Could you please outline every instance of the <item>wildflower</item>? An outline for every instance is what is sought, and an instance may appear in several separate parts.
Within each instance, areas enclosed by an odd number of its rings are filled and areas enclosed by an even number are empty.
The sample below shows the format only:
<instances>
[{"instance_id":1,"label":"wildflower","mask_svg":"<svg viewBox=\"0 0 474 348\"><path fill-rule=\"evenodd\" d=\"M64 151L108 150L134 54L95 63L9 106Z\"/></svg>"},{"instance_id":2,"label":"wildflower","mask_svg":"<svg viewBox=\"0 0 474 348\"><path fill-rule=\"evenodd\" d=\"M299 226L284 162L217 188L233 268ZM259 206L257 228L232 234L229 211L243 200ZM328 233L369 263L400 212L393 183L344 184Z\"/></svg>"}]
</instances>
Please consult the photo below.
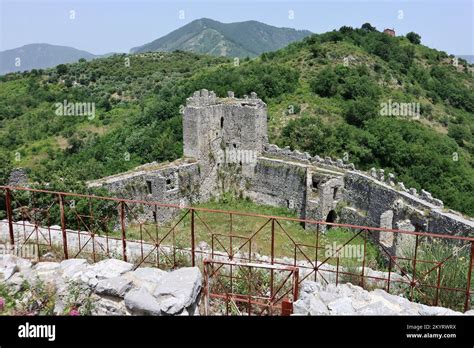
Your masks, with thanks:
<instances>
[{"instance_id":1,"label":"wildflower","mask_svg":"<svg viewBox=\"0 0 474 348\"><path fill-rule=\"evenodd\" d=\"M2 297L0 297L0 311L1 313L4 309L5 305L5 299Z\"/></svg>"},{"instance_id":2,"label":"wildflower","mask_svg":"<svg viewBox=\"0 0 474 348\"><path fill-rule=\"evenodd\" d=\"M69 315L72 316L78 316L80 315L79 311L75 308L74 308L70 310Z\"/></svg>"}]
</instances>

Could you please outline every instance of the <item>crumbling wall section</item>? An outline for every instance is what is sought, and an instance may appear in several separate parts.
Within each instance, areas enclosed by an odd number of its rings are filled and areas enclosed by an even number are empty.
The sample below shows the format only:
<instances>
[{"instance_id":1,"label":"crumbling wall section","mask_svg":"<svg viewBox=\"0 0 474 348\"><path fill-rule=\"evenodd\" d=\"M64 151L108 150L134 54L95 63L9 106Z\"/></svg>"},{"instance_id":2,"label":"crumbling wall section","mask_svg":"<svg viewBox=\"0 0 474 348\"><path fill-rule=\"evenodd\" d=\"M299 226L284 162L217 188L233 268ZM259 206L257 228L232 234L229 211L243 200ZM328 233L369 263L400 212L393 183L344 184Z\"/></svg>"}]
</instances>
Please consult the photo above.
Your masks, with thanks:
<instances>
[{"instance_id":1,"label":"crumbling wall section","mask_svg":"<svg viewBox=\"0 0 474 348\"><path fill-rule=\"evenodd\" d=\"M299 216L304 215L306 202L306 180L307 170L306 166L283 161L264 158L259 158L251 181L245 196L247 196L258 203L284 207L295 211Z\"/></svg>"}]
</instances>

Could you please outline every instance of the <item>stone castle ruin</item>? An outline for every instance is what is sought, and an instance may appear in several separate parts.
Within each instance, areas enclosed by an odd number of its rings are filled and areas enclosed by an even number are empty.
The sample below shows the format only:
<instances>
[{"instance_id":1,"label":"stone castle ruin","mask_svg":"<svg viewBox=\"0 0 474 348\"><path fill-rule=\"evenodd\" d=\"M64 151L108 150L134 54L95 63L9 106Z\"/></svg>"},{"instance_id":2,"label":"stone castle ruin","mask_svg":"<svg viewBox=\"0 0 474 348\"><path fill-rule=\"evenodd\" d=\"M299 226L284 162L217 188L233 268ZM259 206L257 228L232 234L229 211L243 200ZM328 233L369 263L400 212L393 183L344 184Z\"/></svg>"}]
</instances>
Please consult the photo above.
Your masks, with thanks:
<instances>
[{"instance_id":1,"label":"stone castle ruin","mask_svg":"<svg viewBox=\"0 0 474 348\"><path fill-rule=\"evenodd\" d=\"M427 231L451 235L472 236L474 229L474 221L443 207L443 201L433 198L428 191L405 188L403 182L397 182L394 174L374 169L367 173L355 169L353 164L296 151L291 151L289 147L282 149L268 142L266 104L254 93L242 99L235 98L231 91L226 98L218 98L214 92L203 89L194 93L187 101L183 116L183 127L184 157L171 163L150 163L141 166L132 171L90 182L89 186L104 186L113 192L136 199L144 199L187 206L206 201L230 192L241 197L247 197L257 203L288 208L304 219L413 231ZM392 233L381 233L379 243L390 249L404 242ZM164 221L171 218L166 212L149 212L149 219Z\"/></svg>"}]
</instances>

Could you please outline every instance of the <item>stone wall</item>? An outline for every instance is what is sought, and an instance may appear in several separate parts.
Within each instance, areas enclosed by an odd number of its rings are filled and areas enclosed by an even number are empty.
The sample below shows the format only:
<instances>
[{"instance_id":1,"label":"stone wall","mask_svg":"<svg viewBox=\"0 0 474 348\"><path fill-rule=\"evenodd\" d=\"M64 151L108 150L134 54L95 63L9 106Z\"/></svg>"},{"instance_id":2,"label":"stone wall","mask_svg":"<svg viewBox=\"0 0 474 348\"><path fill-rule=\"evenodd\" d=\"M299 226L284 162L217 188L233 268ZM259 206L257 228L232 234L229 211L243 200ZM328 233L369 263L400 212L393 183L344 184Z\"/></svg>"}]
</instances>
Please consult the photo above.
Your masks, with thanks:
<instances>
[{"instance_id":1,"label":"stone wall","mask_svg":"<svg viewBox=\"0 0 474 348\"><path fill-rule=\"evenodd\" d=\"M27 171L23 168L15 168L9 173L8 185L13 186L27 186L28 184L28 180Z\"/></svg>"},{"instance_id":2,"label":"stone wall","mask_svg":"<svg viewBox=\"0 0 474 348\"><path fill-rule=\"evenodd\" d=\"M258 203L276 206L281 206L296 211L299 216L304 215L306 198L306 184L307 168L304 166L293 164L278 160L263 158L259 158L256 166L250 181L250 185L246 191L245 195Z\"/></svg>"},{"instance_id":3,"label":"stone wall","mask_svg":"<svg viewBox=\"0 0 474 348\"><path fill-rule=\"evenodd\" d=\"M212 190L207 187L202 181L202 177L200 171L200 166L197 162L189 160L179 160L172 163L160 165L156 163L152 163L139 167L133 171L109 177L89 183L91 187L103 186L119 197L148 201L163 202L169 204L188 206L209 199ZM175 216L178 210L174 209L160 209L155 211L151 206L144 206L145 210L143 214L145 218L162 222L167 221Z\"/></svg>"},{"instance_id":4,"label":"stone wall","mask_svg":"<svg viewBox=\"0 0 474 348\"><path fill-rule=\"evenodd\" d=\"M407 225L407 221L412 226L407 228L419 231L430 231L462 236L470 236L474 231L474 221L448 211L440 205L426 200L419 196L414 195L404 190L397 190L395 186L380 182L376 179L363 173L350 171L344 177L344 200L359 210L360 220L363 224L371 226L378 226L391 229L399 229L399 223Z\"/></svg>"},{"instance_id":5,"label":"stone wall","mask_svg":"<svg viewBox=\"0 0 474 348\"><path fill-rule=\"evenodd\" d=\"M266 106L253 92L250 98L236 99L230 91L227 98L219 98L212 92L201 90L188 99L183 118L184 159L158 169L149 169L158 164L151 164L140 167L133 172L89 183L93 185L106 185L111 191L120 192L125 185L139 187L151 182L152 192L149 198L164 203L190 204L204 201L230 191L243 197L249 197L259 203L294 209L301 218L398 229L405 228L409 230L428 231L452 235L473 236L474 220L453 211L444 209L443 202L435 198L427 191L406 188L403 182L397 182L395 174L372 168L368 173L356 170L354 165L341 160L318 156L268 144ZM221 153L229 150L237 152L248 151L254 154L251 161L231 161ZM392 248L398 243L387 234L381 236L387 247ZM131 189L132 198L140 198L139 189Z\"/></svg>"}]
</instances>

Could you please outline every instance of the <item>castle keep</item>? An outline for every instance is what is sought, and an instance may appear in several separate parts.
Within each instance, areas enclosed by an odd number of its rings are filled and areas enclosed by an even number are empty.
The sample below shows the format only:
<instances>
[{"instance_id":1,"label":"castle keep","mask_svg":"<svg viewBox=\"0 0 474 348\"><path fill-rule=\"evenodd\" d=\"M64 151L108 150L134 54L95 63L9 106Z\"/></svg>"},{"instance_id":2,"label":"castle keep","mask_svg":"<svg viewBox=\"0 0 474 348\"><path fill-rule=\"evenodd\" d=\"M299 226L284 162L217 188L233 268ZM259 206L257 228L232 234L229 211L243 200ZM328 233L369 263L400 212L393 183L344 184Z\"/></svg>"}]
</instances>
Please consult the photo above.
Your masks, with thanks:
<instances>
[{"instance_id":1,"label":"castle keep","mask_svg":"<svg viewBox=\"0 0 474 348\"><path fill-rule=\"evenodd\" d=\"M187 100L183 116L183 158L170 163L150 163L139 167L132 171L90 182L89 186L105 186L111 191L131 198L151 200L172 204L191 205L231 192L241 197L248 197L257 203L285 207L295 211L301 218L359 225L416 231L427 231L454 235L473 236L474 221L443 207L443 203L424 190L419 193L414 189L408 189L390 173L374 169L368 173L356 170L353 164L294 151L268 143L266 104L254 93L242 99L235 98L231 91L226 98L218 98L213 91L200 90ZM387 248L394 248L410 241L396 240L393 233L381 233L379 242ZM147 212L149 219L164 221L172 217L166 212Z\"/></svg>"}]
</instances>

